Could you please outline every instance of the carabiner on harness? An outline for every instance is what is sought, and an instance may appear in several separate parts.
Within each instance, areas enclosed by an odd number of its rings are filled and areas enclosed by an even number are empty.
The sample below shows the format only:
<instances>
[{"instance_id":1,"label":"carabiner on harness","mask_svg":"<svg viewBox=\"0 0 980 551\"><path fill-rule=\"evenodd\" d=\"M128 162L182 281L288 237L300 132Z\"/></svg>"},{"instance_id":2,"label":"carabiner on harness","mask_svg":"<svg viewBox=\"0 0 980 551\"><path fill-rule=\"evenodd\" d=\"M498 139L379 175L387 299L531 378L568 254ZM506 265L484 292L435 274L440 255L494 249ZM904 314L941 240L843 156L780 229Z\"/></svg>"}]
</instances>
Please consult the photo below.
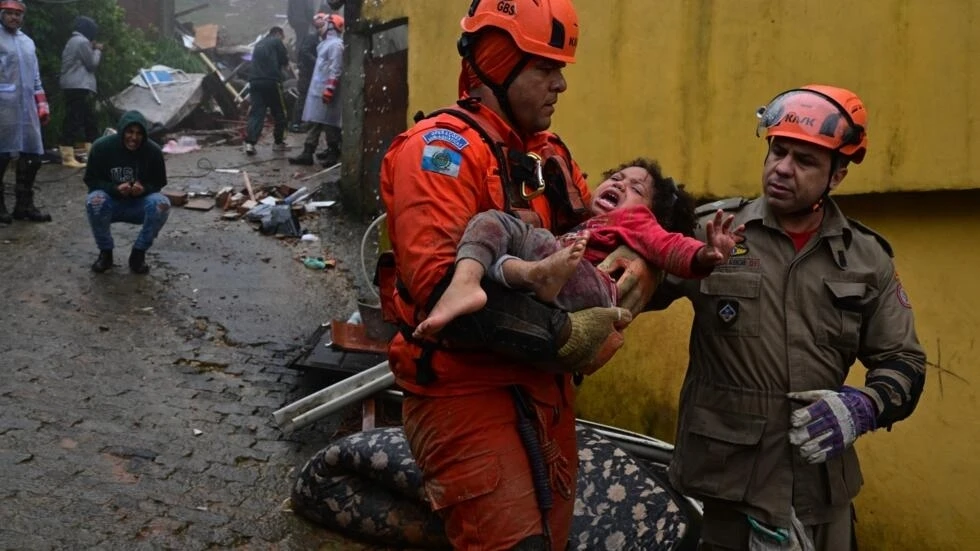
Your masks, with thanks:
<instances>
[{"instance_id":1,"label":"carabiner on harness","mask_svg":"<svg viewBox=\"0 0 980 551\"><path fill-rule=\"evenodd\" d=\"M535 164L534 171L534 177L538 188L528 192L527 182L522 179L521 186L521 196L526 200L534 199L544 193L546 185L543 173L542 160L541 156L535 153L527 153L526 155L533 160Z\"/></svg>"}]
</instances>

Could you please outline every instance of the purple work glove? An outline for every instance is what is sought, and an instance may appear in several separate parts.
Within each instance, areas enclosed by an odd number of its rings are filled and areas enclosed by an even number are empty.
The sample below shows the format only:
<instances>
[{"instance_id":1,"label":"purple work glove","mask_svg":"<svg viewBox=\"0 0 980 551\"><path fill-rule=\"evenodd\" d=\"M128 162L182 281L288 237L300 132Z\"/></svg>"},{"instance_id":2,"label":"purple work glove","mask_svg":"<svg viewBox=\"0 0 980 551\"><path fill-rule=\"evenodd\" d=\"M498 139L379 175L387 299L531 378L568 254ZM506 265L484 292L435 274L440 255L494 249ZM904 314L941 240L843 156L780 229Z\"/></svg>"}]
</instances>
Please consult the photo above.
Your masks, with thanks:
<instances>
[{"instance_id":1,"label":"purple work glove","mask_svg":"<svg viewBox=\"0 0 980 551\"><path fill-rule=\"evenodd\" d=\"M799 453L810 464L820 463L839 455L856 440L858 436L876 429L876 408L871 398L855 388L844 386L840 392L828 390L818 390L787 393L789 399L810 402L809 406L794 410L791 415L791 429L789 433L789 439L792 445L799 446Z\"/></svg>"}]
</instances>

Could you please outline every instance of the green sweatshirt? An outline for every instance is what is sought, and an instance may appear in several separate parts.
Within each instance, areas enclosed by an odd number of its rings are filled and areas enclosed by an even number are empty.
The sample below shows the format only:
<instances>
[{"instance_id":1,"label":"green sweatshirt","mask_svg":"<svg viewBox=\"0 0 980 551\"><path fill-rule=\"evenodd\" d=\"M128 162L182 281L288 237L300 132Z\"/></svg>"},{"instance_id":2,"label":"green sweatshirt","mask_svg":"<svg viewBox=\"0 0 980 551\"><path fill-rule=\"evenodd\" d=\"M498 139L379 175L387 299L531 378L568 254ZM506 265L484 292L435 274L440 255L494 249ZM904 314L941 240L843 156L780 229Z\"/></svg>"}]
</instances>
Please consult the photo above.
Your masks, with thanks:
<instances>
[{"instance_id":1,"label":"green sweatshirt","mask_svg":"<svg viewBox=\"0 0 980 551\"><path fill-rule=\"evenodd\" d=\"M124 198L118 191L118 185L125 183L140 182L144 189L144 195L160 191L167 184L166 169L163 154L159 145L149 139L146 133L147 125L145 118L139 111L128 111L121 116L117 128L117 133L109 136L105 136L94 142L88 158L84 179L89 191L102 190L115 198ZM133 152L126 148L123 139L126 128L134 124L142 128L144 137L142 143Z\"/></svg>"}]
</instances>

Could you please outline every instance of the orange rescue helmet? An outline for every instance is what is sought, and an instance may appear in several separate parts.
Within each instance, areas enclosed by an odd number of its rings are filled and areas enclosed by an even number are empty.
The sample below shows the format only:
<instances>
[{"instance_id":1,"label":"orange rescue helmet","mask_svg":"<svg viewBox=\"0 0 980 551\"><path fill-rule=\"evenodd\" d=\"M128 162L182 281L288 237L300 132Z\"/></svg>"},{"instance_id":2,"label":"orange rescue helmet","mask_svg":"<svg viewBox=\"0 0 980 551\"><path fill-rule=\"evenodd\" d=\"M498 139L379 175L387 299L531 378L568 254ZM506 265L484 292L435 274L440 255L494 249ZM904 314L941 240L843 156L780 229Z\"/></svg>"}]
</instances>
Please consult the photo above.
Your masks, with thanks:
<instances>
[{"instance_id":1,"label":"orange rescue helmet","mask_svg":"<svg viewBox=\"0 0 980 551\"><path fill-rule=\"evenodd\" d=\"M341 15L337 14L331 14L326 17L326 22L334 28L339 33L343 33L345 28L345 20Z\"/></svg>"},{"instance_id":2,"label":"orange rescue helmet","mask_svg":"<svg viewBox=\"0 0 980 551\"><path fill-rule=\"evenodd\" d=\"M26 6L24 2L19 0L0 0L0 10L12 10L16 11L25 12L26 10Z\"/></svg>"},{"instance_id":3,"label":"orange rescue helmet","mask_svg":"<svg viewBox=\"0 0 980 551\"><path fill-rule=\"evenodd\" d=\"M867 123L867 112L861 99L852 91L832 86L812 84L783 92L771 100L768 105L759 108L756 115L760 118L756 135L760 135L764 128L766 140L778 135L819 145L843 156L857 164L861 163L866 153L868 142L866 129Z\"/></svg>"},{"instance_id":4,"label":"orange rescue helmet","mask_svg":"<svg viewBox=\"0 0 980 551\"><path fill-rule=\"evenodd\" d=\"M467 13L460 22L465 38L489 27L499 28L508 34L523 52L564 63L574 63L579 31L577 14L571 0L473 0Z\"/></svg>"}]
</instances>

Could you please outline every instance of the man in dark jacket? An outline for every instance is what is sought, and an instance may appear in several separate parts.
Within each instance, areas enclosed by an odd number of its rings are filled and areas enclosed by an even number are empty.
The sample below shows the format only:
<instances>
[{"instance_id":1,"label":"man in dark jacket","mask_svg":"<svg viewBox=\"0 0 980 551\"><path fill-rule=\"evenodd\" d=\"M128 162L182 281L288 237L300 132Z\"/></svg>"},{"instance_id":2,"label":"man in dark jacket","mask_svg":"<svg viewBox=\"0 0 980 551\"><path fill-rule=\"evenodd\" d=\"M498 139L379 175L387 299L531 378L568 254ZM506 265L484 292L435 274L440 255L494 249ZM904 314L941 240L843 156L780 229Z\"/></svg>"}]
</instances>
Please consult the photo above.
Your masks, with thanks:
<instances>
[{"instance_id":1,"label":"man in dark jacket","mask_svg":"<svg viewBox=\"0 0 980 551\"><path fill-rule=\"evenodd\" d=\"M128 111L121 116L116 134L99 138L93 145L86 169L84 179L89 191L86 201L87 216L100 254L91 269L100 274L113 266L113 240L110 229L112 222L123 222L143 225L142 229L133 245L129 260L130 269L136 274L146 274L149 270L144 257L169 215L170 202L160 191L167 183L165 162L160 146L148 138L146 118L138 111Z\"/></svg>"},{"instance_id":2,"label":"man in dark jacket","mask_svg":"<svg viewBox=\"0 0 980 551\"><path fill-rule=\"evenodd\" d=\"M62 128L60 148L63 166L71 168L83 168L84 164L78 163L74 155L74 143L79 142L83 143L87 155L90 151L92 142L98 137L98 131L93 102L97 87L95 72L102 58L102 45L95 41L98 30L97 23L89 17L79 15L75 20L73 34L67 42L62 54L62 64L59 84L62 89L66 109Z\"/></svg>"},{"instance_id":3,"label":"man in dark jacket","mask_svg":"<svg viewBox=\"0 0 980 551\"><path fill-rule=\"evenodd\" d=\"M283 42L284 32L281 27L276 26L271 28L268 34L256 44L253 50L249 83L249 95L251 106L246 129L245 154L255 155L255 146L260 136L267 110L271 112L274 118L274 151L286 151L284 139L286 125L285 106L282 88L282 71L288 64L288 53Z\"/></svg>"},{"instance_id":4,"label":"man in dark jacket","mask_svg":"<svg viewBox=\"0 0 980 551\"><path fill-rule=\"evenodd\" d=\"M291 131L296 132L302 131L302 118L307 94L318 55L317 50L321 37L315 22L310 31L303 34L297 33L296 46L296 53L298 73L297 86L298 95L296 99L291 120Z\"/></svg>"}]
</instances>

